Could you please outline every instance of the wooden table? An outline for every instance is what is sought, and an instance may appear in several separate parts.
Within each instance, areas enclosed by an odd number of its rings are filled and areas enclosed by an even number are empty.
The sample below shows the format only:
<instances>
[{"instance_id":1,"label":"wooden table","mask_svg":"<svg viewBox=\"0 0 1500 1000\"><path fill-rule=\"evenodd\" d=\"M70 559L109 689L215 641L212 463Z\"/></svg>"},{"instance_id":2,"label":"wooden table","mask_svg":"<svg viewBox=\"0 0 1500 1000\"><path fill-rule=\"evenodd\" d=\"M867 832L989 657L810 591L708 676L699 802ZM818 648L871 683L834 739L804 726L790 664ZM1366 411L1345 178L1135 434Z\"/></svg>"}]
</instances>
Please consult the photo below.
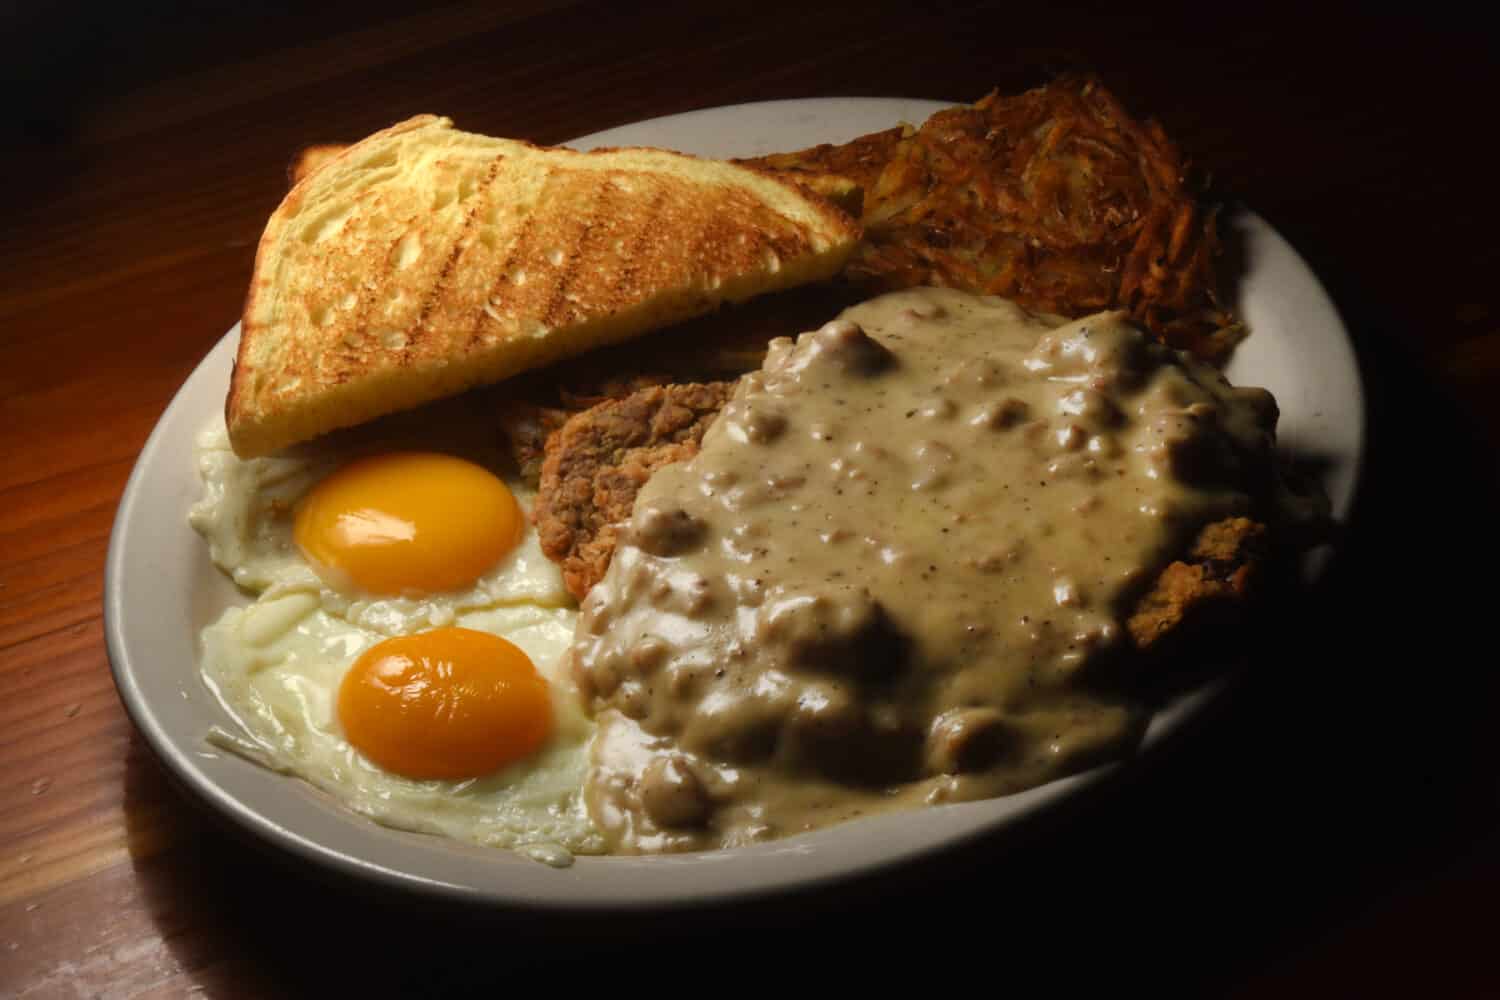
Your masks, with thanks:
<instances>
[{"instance_id":1,"label":"wooden table","mask_svg":"<svg viewBox=\"0 0 1500 1000\"><path fill-rule=\"evenodd\" d=\"M4 92L11 101L0 210L0 995L281 995L349 988L420 995L506 985L539 966L589 985L608 975L699 991L808 960L792 984L823 972L844 983L919 969L944 979L970 967L1005 989L1038 975L1064 995L1088 980L1241 996L1496 994L1500 979L1490 955L1500 871L1494 696L1495 438L1500 426L1500 345L1492 158L1480 153L1495 93L1487 40L1432 10L1398 22L1351 7L1311 20L1310 6L1114 5L1114 14L954 4L943 14L786 4L653 6L532 0L508 6L330 8L302 15L183 4L7 15ZM112 686L101 631L102 569L113 513L137 452L177 385L237 317L260 228L283 192L285 162L308 141L353 139L415 112L439 111L476 130L552 142L644 117L740 101L822 95L896 95L957 100L1034 85L1065 68L1096 68L1132 108L1156 115L1221 187L1271 219L1327 282L1355 335L1372 402L1366 489L1331 575L1221 712L1131 781L1025 843L980 846L867 883L725 912L566 919L446 910L329 883L222 830L170 783L123 713Z\"/></svg>"}]
</instances>

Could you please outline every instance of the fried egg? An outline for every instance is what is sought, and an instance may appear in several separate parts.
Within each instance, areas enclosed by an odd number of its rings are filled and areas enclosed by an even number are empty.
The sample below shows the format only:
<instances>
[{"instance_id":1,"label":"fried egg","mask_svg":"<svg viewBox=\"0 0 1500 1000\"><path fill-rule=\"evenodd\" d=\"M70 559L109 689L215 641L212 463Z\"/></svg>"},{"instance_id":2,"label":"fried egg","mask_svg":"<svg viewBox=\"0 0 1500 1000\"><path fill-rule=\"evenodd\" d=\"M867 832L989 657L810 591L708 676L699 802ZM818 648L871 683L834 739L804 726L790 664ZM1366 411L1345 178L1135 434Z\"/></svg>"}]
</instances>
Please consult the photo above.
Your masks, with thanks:
<instances>
[{"instance_id":1,"label":"fried egg","mask_svg":"<svg viewBox=\"0 0 1500 1000\"><path fill-rule=\"evenodd\" d=\"M490 423L452 406L433 407L357 429L266 458L240 460L231 449L222 417L217 417L197 435L195 451L204 493L190 510L189 522L208 544L210 559L244 591L271 596L295 592L317 593L320 607L335 617L389 636L450 624L463 611L527 602L549 607L571 606L571 599L554 564L547 560L520 510L530 506L530 494L516 481L500 484L510 492L515 513L500 525L492 524L474 504L503 509L504 503L481 484L475 497L468 494L476 471L491 477L507 463ZM407 510L414 537L395 544L359 546L356 539L339 538L338 502L344 502L350 515L379 504L360 502L371 498ZM453 552L504 552L491 536L513 534L514 546L472 581L444 588L449 581L426 577ZM297 517L299 503L321 485L327 494L311 513ZM321 568L298 547L299 520L315 557L329 560ZM364 570L379 584L381 572L394 588L360 585ZM344 553L356 569L328 556ZM366 542L379 526L366 523ZM459 460L475 469L454 470ZM434 427L443 428L438 447Z\"/></svg>"},{"instance_id":2,"label":"fried egg","mask_svg":"<svg viewBox=\"0 0 1500 1000\"><path fill-rule=\"evenodd\" d=\"M226 611L202 633L201 674L242 732L214 731L209 741L269 768L303 779L380 824L525 852L554 864L603 847L580 796L593 729L560 662L578 616L555 565L544 557L525 515L532 497L518 481L505 477L506 460L486 421L426 412L389 420L268 458L241 460L232 453L221 417L200 432L195 447L203 491L188 520L207 543L211 559L255 601Z\"/></svg>"}]
</instances>

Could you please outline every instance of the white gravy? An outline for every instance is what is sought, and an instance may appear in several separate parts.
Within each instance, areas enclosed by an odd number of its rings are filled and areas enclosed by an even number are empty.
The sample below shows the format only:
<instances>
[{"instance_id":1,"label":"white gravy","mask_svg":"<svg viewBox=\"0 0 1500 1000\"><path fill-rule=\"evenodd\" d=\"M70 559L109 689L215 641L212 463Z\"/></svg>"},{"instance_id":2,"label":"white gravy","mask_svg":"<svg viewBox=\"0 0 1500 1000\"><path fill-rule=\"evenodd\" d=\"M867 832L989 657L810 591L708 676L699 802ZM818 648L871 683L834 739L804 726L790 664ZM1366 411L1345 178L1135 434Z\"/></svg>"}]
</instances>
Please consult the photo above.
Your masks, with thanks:
<instances>
[{"instance_id":1,"label":"white gravy","mask_svg":"<svg viewBox=\"0 0 1500 1000\"><path fill-rule=\"evenodd\" d=\"M915 289L861 303L817 331L774 343L763 370L747 376L707 434L696 459L660 470L642 489L606 577L587 597L571 654L574 671L600 726L586 792L591 812L617 853L732 847L877 812L1010 793L1125 752L1139 735L1142 713L1092 682L1095 672L1131 644L1123 626L1133 600L1204 523L1250 510L1247 470L1269 460L1276 406L1264 390L1233 388L1212 368L1151 342L1114 312L1070 322L1032 314L1006 301L939 289Z\"/></svg>"}]
</instances>

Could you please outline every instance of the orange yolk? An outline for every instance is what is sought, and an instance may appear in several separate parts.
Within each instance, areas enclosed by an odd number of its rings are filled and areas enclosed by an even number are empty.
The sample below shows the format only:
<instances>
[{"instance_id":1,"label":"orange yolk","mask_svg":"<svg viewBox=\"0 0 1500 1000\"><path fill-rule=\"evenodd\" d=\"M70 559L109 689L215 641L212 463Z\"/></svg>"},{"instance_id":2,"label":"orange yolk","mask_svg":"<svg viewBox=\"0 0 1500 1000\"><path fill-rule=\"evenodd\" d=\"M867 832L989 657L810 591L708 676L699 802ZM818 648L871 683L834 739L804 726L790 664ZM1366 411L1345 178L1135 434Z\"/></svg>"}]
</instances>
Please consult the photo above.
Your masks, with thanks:
<instances>
[{"instance_id":1,"label":"orange yolk","mask_svg":"<svg viewBox=\"0 0 1500 1000\"><path fill-rule=\"evenodd\" d=\"M294 538L301 551L335 587L380 595L419 595L459 589L471 585L516 545L522 534L521 512L514 497L504 483L481 466L455 457L430 453L393 453L356 460L323 480L302 500L295 517Z\"/></svg>"},{"instance_id":2,"label":"orange yolk","mask_svg":"<svg viewBox=\"0 0 1500 1000\"><path fill-rule=\"evenodd\" d=\"M386 639L363 653L348 671L339 689L337 711L345 736L354 747L382 769L416 779L464 779L488 774L537 751L552 733L553 720L549 686L524 652L500 636L456 627L445 627L426 632Z\"/></svg>"}]
</instances>

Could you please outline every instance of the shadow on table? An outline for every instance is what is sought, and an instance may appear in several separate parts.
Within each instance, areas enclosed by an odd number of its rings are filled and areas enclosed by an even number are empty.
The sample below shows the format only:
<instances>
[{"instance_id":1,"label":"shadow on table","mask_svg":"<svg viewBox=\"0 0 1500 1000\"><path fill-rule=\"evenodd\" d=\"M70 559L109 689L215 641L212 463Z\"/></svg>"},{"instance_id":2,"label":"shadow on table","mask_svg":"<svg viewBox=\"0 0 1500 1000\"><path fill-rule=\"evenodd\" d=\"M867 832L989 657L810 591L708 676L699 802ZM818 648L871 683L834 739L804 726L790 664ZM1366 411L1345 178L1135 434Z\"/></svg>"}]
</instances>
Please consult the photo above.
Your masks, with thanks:
<instances>
[{"instance_id":1,"label":"shadow on table","mask_svg":"<svg viewBox=\"0 0 1500 1000\"><path fill-rule=\"evenodd\" d=\"M787 985L827 979L844 987L916 971L940 983L981 969L998 986L1043 980L1069 994L1091 984L1149 983L1158 994L1222 992L1278 964L1437 873L1496 826L1491 670L1470 652L1492 613L1468 571L1495 565L1495 548L1482 526L1497 497L1480 450L1449 403L1423 385L1383 337L1366 335L1373 418L1367 480L1338 559L1303 606L1290 609L1255 640L1254 663L1215 709L1098 794L1020 831L840 887L728 908L641 914L553 915L442 906L336 882L208 823L193 842L136 861L152 914L179 961L210 988L262 996L361 990L426 996L463 994L535 979L608 990L620 981L696 992L775 976ZM1406 979L1433 985L1420 939L1407 951L1367 957L1364 980L1343 985L1383 993ZM126 799L154 797L161 779L153 761L132 758Z\"/></svg>"}]
</instances>

